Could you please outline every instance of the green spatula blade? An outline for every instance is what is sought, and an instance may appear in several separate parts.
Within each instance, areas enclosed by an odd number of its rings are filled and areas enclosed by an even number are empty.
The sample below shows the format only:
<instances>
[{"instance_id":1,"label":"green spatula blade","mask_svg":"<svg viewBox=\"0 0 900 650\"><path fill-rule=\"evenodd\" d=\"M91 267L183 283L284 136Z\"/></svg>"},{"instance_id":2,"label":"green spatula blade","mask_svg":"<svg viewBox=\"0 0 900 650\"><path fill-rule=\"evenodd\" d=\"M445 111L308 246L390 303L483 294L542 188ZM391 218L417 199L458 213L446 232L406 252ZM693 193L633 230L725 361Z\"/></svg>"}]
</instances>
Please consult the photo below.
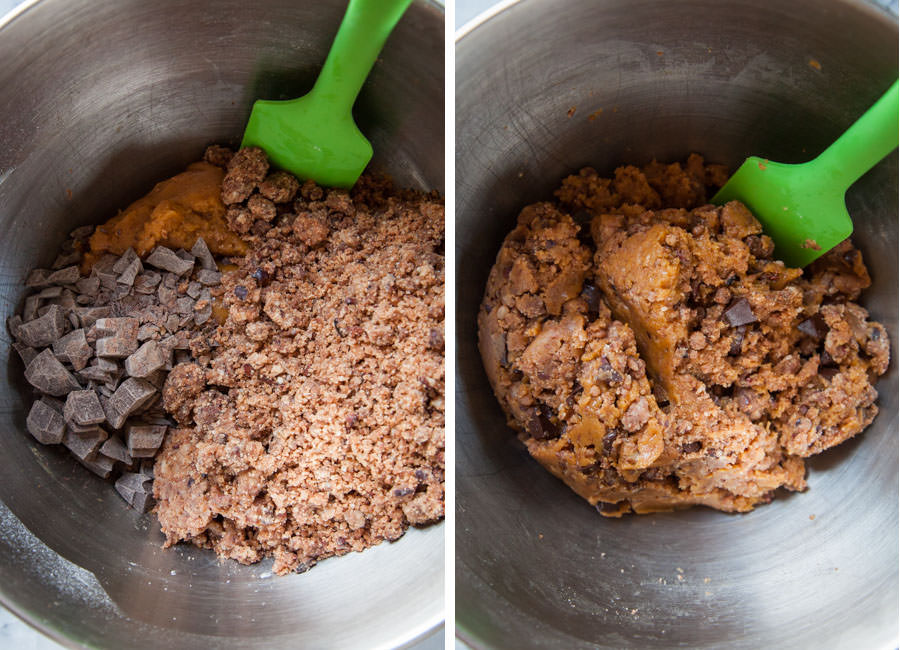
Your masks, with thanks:
<instances>
[{"instance_id":1,"label":"green spatula blade","mask_svg":"<svg viewBox=\"0 0 900 650\"><path fill-rule=\"evenodd\" d=\"M712 199L712 203L723 204L732 200L742 201L760 221L765 231L775 241L775 257L794 267L803 267L819 257L849 236L854 228L845 203L845 191L862 175L898 146L898 118L900 98L896 81L885 94L836 141L812 161L800 164L783 164L756 157L749 157Z\"/></svg>"},{"instance_id":2,"label":"green spatula blade","mask_svg":"<svg viewBox=\"0 0 900 650\"><path fill-rule=\"evenodd\" d=\"M272 163L302 179L311 179L324 186L349 188L355 183L373 155L372 146L355 124L352 115L352 106L379 53L392 30L410 4L412 0L351 0L321 72L312 90L301 98L285 101L258 100L254 103L241 146L258 146L266 151Z\"/></svg>"}]
</instances>

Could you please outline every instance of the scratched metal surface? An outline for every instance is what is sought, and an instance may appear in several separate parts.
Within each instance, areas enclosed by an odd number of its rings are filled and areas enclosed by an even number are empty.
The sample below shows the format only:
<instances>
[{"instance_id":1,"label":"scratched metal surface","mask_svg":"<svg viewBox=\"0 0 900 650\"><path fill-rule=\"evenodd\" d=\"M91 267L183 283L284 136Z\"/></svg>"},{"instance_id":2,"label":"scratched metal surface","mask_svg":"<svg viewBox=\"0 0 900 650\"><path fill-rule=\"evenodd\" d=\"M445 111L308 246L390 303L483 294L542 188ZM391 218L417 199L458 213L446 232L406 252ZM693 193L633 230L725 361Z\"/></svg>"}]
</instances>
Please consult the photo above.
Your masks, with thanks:
<instances>
[{"instance_id":1,"label":"scratched metal surface","mask_svg":"<svg viewBox=\"0 0 900 650\"><path fill-rule=\"evenodd\" d=\"M15 18L0 27L0 208L0 310L5 321L21 296L21 283L29 267L50 262L68 230L105 218L199 156L208 142L238 141L253 97L290 98L309 90L346 3L290 1L188 3L175 0L43 0L23 5ZM392 647L412 642L440 625L443 615L443 524L410 532L398 542L323 563L306 574L272 578L270 562L249 567L217 562L211 553L185 548L163 551L156 521L128 510L113 490L54 448L41 448L24 433L24 389L18 360L10 360L5 326L0 341L0 363L6 373L0 389L0 602L65 645L101 647ZM418 1L399 24L356 105L360 126L372 141L377 155L372 165L391 172L401 185L443 189L443 10L437 5Z\"/></svg>"},{"instance_id":2,"label":"scratched metal surface","mask_svg":"<svg viewBox=\"0 0 900 650\"><path fill-rule=\"evenodd\" d=\"M734 167L749 153L795 163L822 150L897 78L897 26L894 18L868 3L851 1L637 0L520 0L456 39L457 416L456 587L457 634L470 646L513 648L777 648L896 648L898 586L897 361L879 384L881 414L865 434L810 461L808 493L779 495L773 504L739 516L703 510L606 520L528 457L507 427L486 380L476 348L475 316L492 258L522 205L550 197L560 178L588 163L608 173L620 163L680 159L693 150ZM860 180L847 199L874 282L863 303L887 326L897 351L897 153Z\"/></svg>"}]
</instances>

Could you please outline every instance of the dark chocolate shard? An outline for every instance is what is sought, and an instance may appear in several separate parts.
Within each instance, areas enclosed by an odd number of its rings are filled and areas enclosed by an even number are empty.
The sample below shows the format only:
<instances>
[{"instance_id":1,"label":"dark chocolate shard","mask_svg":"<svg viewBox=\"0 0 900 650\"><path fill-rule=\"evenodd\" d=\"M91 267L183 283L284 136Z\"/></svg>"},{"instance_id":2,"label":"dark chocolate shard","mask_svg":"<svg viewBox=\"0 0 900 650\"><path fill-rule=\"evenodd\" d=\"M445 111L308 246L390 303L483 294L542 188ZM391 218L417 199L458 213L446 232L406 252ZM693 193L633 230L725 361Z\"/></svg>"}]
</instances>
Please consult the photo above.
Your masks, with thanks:
<instances>
[{"instance_id":1,"label":"dark chocolate shard","mask_svg":"<svg viewBox=\"0 0 900 650\"><path fill-rule=\"evenodd\" d=\"M583 286L581 296L587 303L589 316L595 318L599 313L601 298L601 293L598 287L592 284L586 282Z\"/></svg>"},{"instance_id":2,"label":"dark chocolate shard","mask_svg":"<svg viewBox=\"0 0 900 650\"><path fill-rule=\"evenodd\" d=\"M143 379L131 377L123 382L117 389L109 401L109 405L115 412L121 416L127 417L148 403L157 391L150 383Z\"/></svg>"},{"instance_id":3,"label":"dark chocolate shard","mask_svg":"<svg viewBox=\"0 0 900 650\"><path fill-rule=\"evenodd\" d=\"M29 383L43 393L55 396L65 395L73 390L77 390L81 388L77 380L62 364L55 356L52 350L48 348L39 353L26 368L25 377Z\"/></svg>"},{"instance_id":4,"label":"dark chocolate shard","mask_svg":"<svg viewBox=\"0 0 900 650\"><path fill-rule=\"evenodd\" d=\"M527 431L530 436L537 440L545 440L555 438L559 436L559 428L552 420L552 410L546 405L542 403L538 408L533 408L527 424Z\"/></svg>"},{"instance_id":5,"label":"dark chocolate shard","mask_svg":"<svg viewBox=\"0 0 900 650\"><path fill-rule=\"evenodd\" d=\"M133 460L121 439L117 436L112 436L103 443L99 450L102 455L130 466Z\"/></svg>"},{"instance_id":6,"label":"dark chocolate shard","mask_svg":"<svg viewBox=\"0 0 900 650\"><path fill-rule=\"evenodd\" d=\"M750 324L759 321L752 310L750 303L746 298L742 297L732 301L730 305L725 311L723 315L732 327L737 327Z\"/></svg>"},{"instance_id":7,"label":"dark chocolate shard","mask_svg":"<svg viewBox=\"0 0 900 650\"><path fill-rule=\"evenodd\" d=\"M94 427L87 429L74 430L70 427L66 432L63 439L63 444L78 458L83 461L93 460L94 459L101 444L107 439L108 435L101 427Z\"/></svg>"},{"instance_id":8,"label":"dark chocolate shard","mask_svg":"<svg viewBox=\"0 0 900 650\"><path fill-rule=\"evenodd\" d=\"M77 390L69 393L67 397L63 413L64 418L68 422L83 426L94 425L102 423L106 418L98 397L96 393L92 390Z\"/></svg>"},{"instance_id":9,"label":"dark chocolate shard","mask_svg":"<svg viewBox=\"0 0 900 650\"><path fill-rule=\"evenodd\" d=\"M818 341L822 340L827 336L829 329L823 317L817 313L798 324L796 329Z\"/></svg>"},{"instance_id":10,"label":"dark chocolate shard","mask_svg":"<svg viewBox=\"0 0 900 650\"><path fill-rule=\"evenodd\" d=\"M126 433L126 444L129 454L135 458L146 458L153 457L163 442L167 427L163 425L132 425L127 428Z\"/></svg>"},{"instance_id":11,"label":"dark chocolate shard","mask_svg":"<svg viewBox=\"0 0 900 650\"><path fill-rule=\"evenodd\" d=\"M38 348L46 347L51 345L65 334L68 327L68 323L63 309L57 305L50 305L44 313L39 317L24 323L18 329L17 335L20 341L31 347Z\"/></svg>"},{"instance_id":12,"label":"dark chocolate shard","mask_svg":"<svg viewBox=\"0 0 900 650\"><path fill-rule=\"evenodd\" d=\"M65 432L65 421L60 413L43 400L36 400L33 405L26 420L26 426L29 433L42 444L59 444L63 439Z\"/></svg>"},{"instance_id":13,"label":"dark chocolate shard","mask_svg":"<svg viewBox=\"0 0 900 650\"><path fill-rule=\"evenodd\" d=\"M180 276L190 272L194 268L194 263L193 259L188 260L184 259L172 250L162 246L157 246L146 259L146 263L157 268L173 273Z\"/></svg>"},{"instance_id":14,"label":"dark chocolate shard","mask_svg":"<svg viewBox=\"0 0 900 650\"><path fill-rule=\"evenodd\" d=\"M739 355L742 351L743 342L747 327L746 325L742 325L735 328L733 339L729 351L729 355L734 356Z\"/></svg>"},{"instance_id":15,"label":"dark chocolate shard","mask_svg":"<svg viewBox=\"0 0 900 650\"><path fill-rule=\"evenodd\" d=\"M52 344L54 353L61 361L70 363L75 371L79 371L85 368L93 355L93 351L87 341L84 328L79 328L67 334Z\"/></svg>"}]
</instances>

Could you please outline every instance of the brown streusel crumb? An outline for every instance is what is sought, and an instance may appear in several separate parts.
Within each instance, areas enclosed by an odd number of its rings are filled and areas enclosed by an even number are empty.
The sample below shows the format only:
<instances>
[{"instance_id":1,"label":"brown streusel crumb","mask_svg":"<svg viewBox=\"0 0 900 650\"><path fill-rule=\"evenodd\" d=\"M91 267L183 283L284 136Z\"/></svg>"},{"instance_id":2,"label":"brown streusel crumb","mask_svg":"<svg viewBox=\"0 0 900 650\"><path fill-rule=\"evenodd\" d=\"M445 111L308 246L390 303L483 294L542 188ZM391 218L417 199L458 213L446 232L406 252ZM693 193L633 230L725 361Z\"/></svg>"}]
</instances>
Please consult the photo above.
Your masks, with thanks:
<instances>
[{"instance_id":1,"label":"brown streusel crumb","mask_svg":"<svg viewBox=\"0 0 900 650\"><path fill-rule=\"evenodd\" d=\"M182 428L172 431L157 459L155 477L156 512L169 545L183 540L214 549L219 555L249 563L274 555L276 573L307 569L321 559L399 538L408 527L441 520L444 512L444 352L443 205L437 196L393 189L383 182L363 177L352 192L320 188L310 181L298 188L280 172L267 176L257 154L228 155L225 202L246 228L250 252L223 279L219 300L229 315L208 346L197 345L196 363L174 368L164 390L165 407L178 418ZM238 169L246 157L253 169L245 173Z\"/></svg>"}]
</instances>

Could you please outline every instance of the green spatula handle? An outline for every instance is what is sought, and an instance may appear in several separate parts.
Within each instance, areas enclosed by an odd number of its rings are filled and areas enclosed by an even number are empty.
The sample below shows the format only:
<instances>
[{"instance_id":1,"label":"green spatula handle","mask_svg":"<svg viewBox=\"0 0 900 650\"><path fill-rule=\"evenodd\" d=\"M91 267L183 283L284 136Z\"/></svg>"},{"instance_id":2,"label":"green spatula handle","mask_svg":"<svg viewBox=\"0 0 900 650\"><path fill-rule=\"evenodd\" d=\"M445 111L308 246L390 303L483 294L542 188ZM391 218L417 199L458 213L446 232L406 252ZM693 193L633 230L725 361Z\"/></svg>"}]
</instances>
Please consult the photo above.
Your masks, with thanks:
<instances>
[{"instance_id":1,"label":"green spatula handle","mask_svg":"<svg viewBox=\"0 0 900 650\"><path fill-rule=\"evenodd\" d=\"M843 192L847 189L860 177L898 146L898 107L900 100L898 93L898 82L895 81L888 91L830 146L809 164L818 167L818 172L835 183L834 189Z\"/></svg>"},{"instance_id":2,"label":"green spatula handle","mask_svg":"<svg viewBox=\"0 0 900 650\"><path fill-rule=\"evenodd\" d=\"M357 96L388 36L413 0L350 0L348 7L327 58L312 91L322 99L328 99L334 102L335 106L349 114Z\"/></svg>"}]
</instances>

